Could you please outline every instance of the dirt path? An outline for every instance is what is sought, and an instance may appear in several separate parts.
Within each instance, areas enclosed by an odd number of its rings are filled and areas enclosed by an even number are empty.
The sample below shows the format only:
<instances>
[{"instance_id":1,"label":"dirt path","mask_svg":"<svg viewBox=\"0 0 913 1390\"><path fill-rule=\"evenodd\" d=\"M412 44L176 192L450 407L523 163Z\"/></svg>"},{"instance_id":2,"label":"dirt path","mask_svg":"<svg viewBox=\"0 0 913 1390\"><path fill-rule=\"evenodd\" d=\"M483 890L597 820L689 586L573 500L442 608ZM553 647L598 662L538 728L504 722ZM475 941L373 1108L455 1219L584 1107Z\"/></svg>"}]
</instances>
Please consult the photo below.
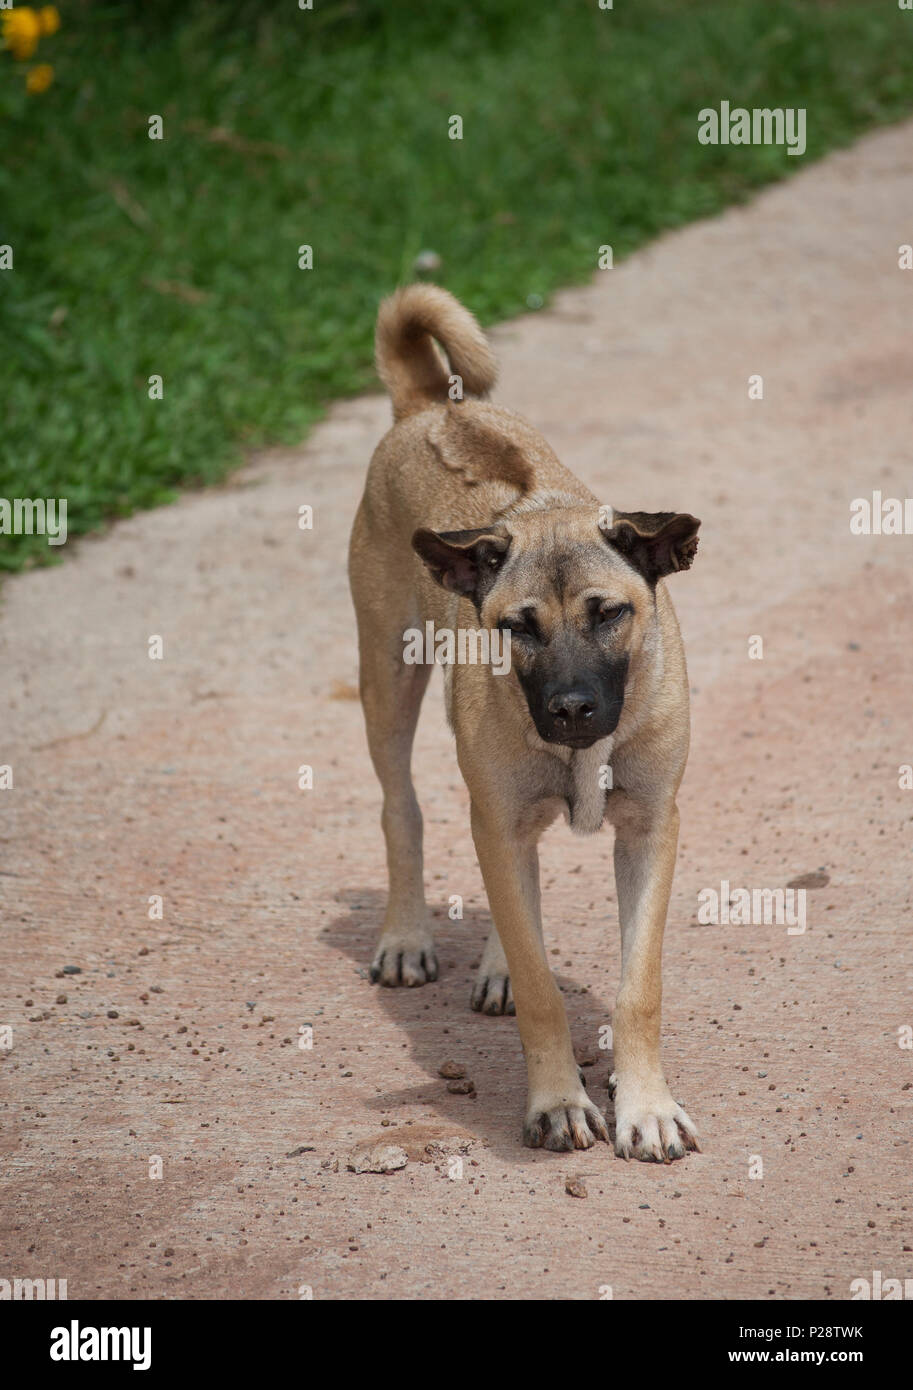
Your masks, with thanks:
<instances>
[{"instance_id":1,"label":"dirt path","mask_svg":"<svg viewBox=\"0 0 913 1390\"><path fill-rule=\"evenodd\" d=\"M693 749L681 799L683 834L666 947L665 1056L672 1088L702 1128L706 1152L669 1167L622 1163L606 1149L560 1156L519 1146L525 1076L514 1020L479 1017L467 1005L488 916L438 684L424 707L415 774L426 817L426 878L440 922L442 980L420 991L380 991L365 980L385 882L378 796L355 700L353 622L344 577L345 542L368 458L389 417L381 396L340 405L303 450L262 456L225 490L190 497L75 547L64 565L8 582L0 616L4 763L13 764L14 789L0 791L1 1021L14 1029L2 1070L0 1276L67 1277L70 1297L241 1297L422 1298L623 1298L847 1297L853 1277L913 1276L913 1053L898 1046L898 1028L913 1024L910 864L913 793L898 788L898 765L913 762L912 537L849 535L851 498L910 495L913 273L898 270L898 245L912 240L913 125L877 134L715 221L687 228L495 335L504 370L498 398L529 416L601 498L627 508L692 510L705 522L695 569L672 580L693 682ZM609 835L581 843L557 825L543 844L546 931L578 1044L595 1056L590 1092L607 1101L599 1028L610 1021L619 958ZM697 925L697 892L711 886L774 888L822 867L830 882L807 893L807 928ZM346 1170L354 1145L373 1136L408 1146L409 1167L383 1176ZM436 1071L448 1059L464 1064L477 1095L452 1095ZM568 1175L585 1179L585 1202L564 1194ZM315 507L314 531L296 528L301 504ZM465 920L447 919L450 894L465 898ZM748 400L751 374L764 376L764 400ZM747 659L750 636L764 637L763 661ZM314 766L313 790L296 786L303 763ZM164 638L164 659L147 656L151 635ZM162 895L163 920L149 919L151 896Z\"/></svg>"}]
</instances>

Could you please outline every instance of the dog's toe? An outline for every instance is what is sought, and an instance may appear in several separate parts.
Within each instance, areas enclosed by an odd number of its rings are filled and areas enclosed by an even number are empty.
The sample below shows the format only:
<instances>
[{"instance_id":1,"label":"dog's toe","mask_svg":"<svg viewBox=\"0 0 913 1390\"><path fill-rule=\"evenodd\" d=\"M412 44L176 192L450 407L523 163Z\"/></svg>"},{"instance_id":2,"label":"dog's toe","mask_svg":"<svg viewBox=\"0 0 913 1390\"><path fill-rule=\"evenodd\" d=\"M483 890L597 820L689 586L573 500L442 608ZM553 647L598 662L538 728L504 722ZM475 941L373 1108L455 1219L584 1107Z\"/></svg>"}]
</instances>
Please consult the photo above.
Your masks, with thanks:
<instances>
[{"instance_id":1,"label":"dog's toe","mask_svg":"<svg viewBox=\"0 0 913 1390\"><path fill-rule=\"evenodd\" d=\"M688 1151L700 1152L700 1144L696 1128L684 1110L668 1094L643 1097L628 1093L621 1102L616 1096L616 1118L615 1151L619 1157L649 1162L669 1162L683 1158Z\"/></svg>"},{"instance_id":2,"label":"dog's toe","mask_svg":"<svg viewBox=\"0 0 913 1390\"><path fill-rule=\"evenodd\" d=\"M577 1105L562 1103L545 1110L536 1111L528 1117L524 1130L524 1143L527 1147L538 1148L542 1147L555 1151L569 1151L575 1149L589 1149L599 1140L609 1142L608 1128L601 1112L584 1098L584 1103Z\"/></svg>"},{"instance_id":3,"label":"dog's toe","mask_svg":"<svg viewBox=\"0 0 913 1390\"><path fill-rule=\"evenodd\" d=\"M436 980L438 976L438 961L433 947L427 946L423 949L412 947L398 946L392 943L383 943L378 949L370 969L370 981L390 987L417 987Z\"/></svg>"},{"instance_id":4,"label":"dog's toe","mask_svg":"<svg viewBox=\"0 0 913 1390\"><path fill-rule=\"evenodd\" d=\"M478 976L471 997L471 1006L474 1011L492 1015L515 1015L515 1008L509 976L497 974Z\"/></svg>"}]
</instances>

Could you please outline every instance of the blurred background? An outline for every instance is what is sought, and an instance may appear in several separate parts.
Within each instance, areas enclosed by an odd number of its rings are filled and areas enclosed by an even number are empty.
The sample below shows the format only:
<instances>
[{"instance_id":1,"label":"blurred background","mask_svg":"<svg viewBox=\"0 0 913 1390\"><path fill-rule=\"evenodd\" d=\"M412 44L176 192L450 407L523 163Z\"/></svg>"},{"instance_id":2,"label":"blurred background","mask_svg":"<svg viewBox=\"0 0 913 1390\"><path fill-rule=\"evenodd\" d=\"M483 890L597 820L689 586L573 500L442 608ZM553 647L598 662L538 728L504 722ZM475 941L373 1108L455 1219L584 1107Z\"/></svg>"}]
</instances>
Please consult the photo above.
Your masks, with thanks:
<instances>
[{"instance_id":1,"label":"blurred background","mask_svg":"<svg viewBox=\"0 0 913 1390\"><path fill-rule=\"evenodd\" d=\"M593 275L600 245L612 245L615 261L664 230L715 212L874 127L913 111L913 13L899 45L896 0L620 0L612 10L589 0L392 3L388 0L314 0L310 10L291 0L61 0L60 5L0 9L0 113L4 132L0 190L0 246L9 248L0 278L3 387L0 414L0 497L67 497L71 536L174 497L180 487L215 483L257 446L300 440L333 398L374 387L371 353L376 302L397 284L425 275L447 285L487 322L546 305L552 289ZM696 113L725 99L736 105L806 107L808 150L800 159L775 146L701 146ZM0 569L61 560L42 537L0 537ZM449 139L450 117L462 116L463 140ZM163 377L162 399L148 397L152 375ZM312 268L300 268L302 245L312 247ZM161 117L161 139L149 139L152 116Z\"/></svg>"}]
</instances>

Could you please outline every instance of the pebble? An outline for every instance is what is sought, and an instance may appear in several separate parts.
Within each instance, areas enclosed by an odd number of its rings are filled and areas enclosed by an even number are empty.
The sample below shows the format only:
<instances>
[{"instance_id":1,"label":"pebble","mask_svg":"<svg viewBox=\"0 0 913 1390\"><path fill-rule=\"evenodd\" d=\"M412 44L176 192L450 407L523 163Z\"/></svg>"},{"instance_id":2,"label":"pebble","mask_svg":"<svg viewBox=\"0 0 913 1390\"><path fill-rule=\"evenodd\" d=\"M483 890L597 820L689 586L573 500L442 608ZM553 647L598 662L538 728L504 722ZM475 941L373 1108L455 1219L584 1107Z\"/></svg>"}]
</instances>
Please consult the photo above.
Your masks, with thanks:
<instances>
[{"instance_id":1,"label":"pebble","mask_svg":"<svg viewBox=\"0 0 913 1390\"><path fill-rule=\"evenodd\" d=\"M831 881L828 873L820 869L795 877L786 884L789 889L813 889L825 886Z\"/></svg>"},{"instance_id":2,"label":"pebble","mask_svg":"<svg viewBox=\"0 0 913 1390\"><path fill-rule=\"evenodd\" d=\"M430 273L438 271L442 265L442 260L439 254L433 250L428 249L424 249L417 255L413 264L413 269L415 273Z\"/></svg>"},{"instance_id":3,"label":"pebble","mask_svg":"<svg viewBox=\"0 0 913 1390\"><path fill-rule=\"evenodd\" d=\"M392 1144L376 1142L356 1148L347 1161L347 1169L356 1173L386 1173L405 1168L408 1162L408 1156L402 1148Z\"/></svg>"}]
</instances>

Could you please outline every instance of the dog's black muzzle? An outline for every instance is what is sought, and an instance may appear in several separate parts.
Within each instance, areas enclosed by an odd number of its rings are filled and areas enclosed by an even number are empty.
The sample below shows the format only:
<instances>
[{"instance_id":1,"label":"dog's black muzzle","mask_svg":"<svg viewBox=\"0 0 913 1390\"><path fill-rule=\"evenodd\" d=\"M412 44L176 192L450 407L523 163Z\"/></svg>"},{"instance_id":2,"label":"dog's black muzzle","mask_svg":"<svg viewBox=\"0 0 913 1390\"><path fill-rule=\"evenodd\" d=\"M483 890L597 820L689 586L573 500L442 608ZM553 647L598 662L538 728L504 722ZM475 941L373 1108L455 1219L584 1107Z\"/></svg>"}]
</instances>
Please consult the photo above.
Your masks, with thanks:
<instances>
[{"instance_id":1,"label":"dog's black muzzle","mask_svg":"<svg viewBox=\"0 0 913 1390\"><path fill-rule=\"evenodd\" d=\"M570 687L544 692L538 709L531 711L540 736L544 741L578 749L588 748L614 731L620 719L622 701L616 698L610 699L595 685L578 683Z\"/></svg>"}]
</instances>

